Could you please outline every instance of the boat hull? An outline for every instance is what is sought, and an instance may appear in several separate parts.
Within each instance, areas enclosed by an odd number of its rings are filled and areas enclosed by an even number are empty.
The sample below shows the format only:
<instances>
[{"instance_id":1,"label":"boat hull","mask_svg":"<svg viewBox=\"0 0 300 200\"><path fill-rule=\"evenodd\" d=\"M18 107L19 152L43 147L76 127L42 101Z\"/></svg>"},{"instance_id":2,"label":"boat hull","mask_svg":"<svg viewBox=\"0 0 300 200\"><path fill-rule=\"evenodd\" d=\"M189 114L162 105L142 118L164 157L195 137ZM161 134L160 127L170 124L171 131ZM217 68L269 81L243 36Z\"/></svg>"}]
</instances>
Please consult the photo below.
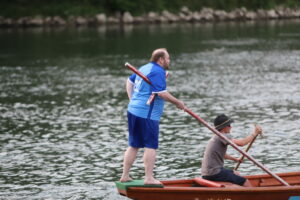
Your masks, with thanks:
<instances>
[{"instance_id":1,"label":"boat hull","mask_svg":"<svg viewBox=\"0 0 300 200\"><path fill-rule=\"evenodd\" d=\"M287 200L293 196L300 196L300 186L293 188L287 188L289 189L283 187L272 190L243 190L217 189L212 188L202 189L204 188L194 189L195 188L189 189L187 188L183 190L179 187L180 188L174 188L156 189L148 190L140 188L133 190L129 189L126 196L132 199L137 200L198 200Z\"/></svg>"},{"instance_id":2,"label":"boat hull","mask_svg":"<svg viewBox=\"0 0 300 200\"><path fill-rule=\"evenodd\" d=\"M288 173L276 174L290 184L290 186L283 186L275 179L269 175L260 175L246 176L254 187L243 187L229 183L224 182L204 183L197 181L199 178L183 180L172 180L162 181L164 187L148 187L144 185L140 186L134 184L125 188L118 187L119 194L126 196L131 199L138 200L211 200L288 200L292 197L297 197L296 200L300 199L300 172L292 172Z\"/></svg>"}]
</instances>

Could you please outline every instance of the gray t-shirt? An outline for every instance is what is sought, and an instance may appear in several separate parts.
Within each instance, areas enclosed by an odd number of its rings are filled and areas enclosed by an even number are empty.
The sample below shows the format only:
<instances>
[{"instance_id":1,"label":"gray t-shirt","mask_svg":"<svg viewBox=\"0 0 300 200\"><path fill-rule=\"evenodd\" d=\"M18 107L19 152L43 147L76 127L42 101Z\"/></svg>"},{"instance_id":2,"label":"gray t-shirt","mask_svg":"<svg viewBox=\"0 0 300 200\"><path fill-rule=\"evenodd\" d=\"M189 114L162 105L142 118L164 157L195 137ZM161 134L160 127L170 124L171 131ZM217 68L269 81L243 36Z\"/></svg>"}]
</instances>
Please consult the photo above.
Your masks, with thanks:
<instances>
[{"instance_id":1,"label":"gray t-shirt","mask_svg":"<svg viewBox=\"0 0 300 200\"><path fill-rule=\"evenodd\" d=\"M219 173L224 164L224 157L226 153L228 144L227 142L216 135L214 135L209 141L207 145L205 150L204 155L202 162L202 166L201 171L202 176L211 176L216 174ZM231 135L227 134L223 134L229 139L231 139Z\"/></svg>"}]
</instances>

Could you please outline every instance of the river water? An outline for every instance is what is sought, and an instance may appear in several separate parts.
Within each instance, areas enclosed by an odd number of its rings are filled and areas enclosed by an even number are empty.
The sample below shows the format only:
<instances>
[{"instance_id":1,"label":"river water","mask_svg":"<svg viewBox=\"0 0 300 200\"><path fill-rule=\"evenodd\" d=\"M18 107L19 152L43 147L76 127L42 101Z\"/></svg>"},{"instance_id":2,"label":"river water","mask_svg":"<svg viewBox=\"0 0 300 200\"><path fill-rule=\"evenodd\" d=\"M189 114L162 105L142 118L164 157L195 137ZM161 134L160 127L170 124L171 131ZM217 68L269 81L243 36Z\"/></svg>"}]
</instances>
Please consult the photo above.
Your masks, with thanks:
<instances>
[{"instance_id":1,"label":"river water","mask_svg":"<svg viewBox=\"0 0 300 200\"><path fill-rule=\"evenodd\" d=\"M127 146L127 134L126 109L128 102L124 87L125 82L130 72L123 67L126 61L138 67L147 62L153 49L160 47L167 47L171 55L171 68L168 80L168 90L175 96L184 101L189 108L201 117L211 123L215 116L222 113L229 115L235 120L232 131L233 137L243 137L252 132L254 123L260 124L264 131L264 137L257 139L249 153L273 172L300 171L300 122L300 20L296 21L279 21L236 23L164 25L89 28L25 29L0 29L0 36L0 168L0 199L73 199L98 199L121 200L127 199L118 195L114 183L121 176L123 153ZM161 122L160 143L155 171L156 179L192 178L200 175L201 160L205 147L212 133L187 114L167 102ZM132 169L131 176L136 179L143 179L142 150ZM239 169L242 174L265 173L249 161L245 161ZM230 168L234 167L234 162L226 161L226 167ZM229 153L240 156L234 149L229 148Z\"/></svg>"}]
</instances>

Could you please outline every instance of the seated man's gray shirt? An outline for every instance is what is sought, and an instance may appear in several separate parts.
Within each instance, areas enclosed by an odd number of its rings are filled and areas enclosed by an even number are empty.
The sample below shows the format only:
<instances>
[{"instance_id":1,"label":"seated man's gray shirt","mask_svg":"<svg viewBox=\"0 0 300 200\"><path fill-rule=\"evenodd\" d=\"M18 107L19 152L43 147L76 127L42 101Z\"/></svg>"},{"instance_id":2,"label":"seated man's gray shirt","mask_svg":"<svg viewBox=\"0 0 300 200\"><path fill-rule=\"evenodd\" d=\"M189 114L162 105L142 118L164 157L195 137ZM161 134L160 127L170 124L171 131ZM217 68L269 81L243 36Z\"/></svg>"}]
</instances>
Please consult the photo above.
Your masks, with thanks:
<instances>
[{"instance_id":1,"label":"seated man's gray shirt","mask_svg":"<svg viewBox=\"0 0 300 200\"><path fill-rule=\"evenodd\" d=\"M226 153L228 144L227 142L216 135L214 135L209 141L207 145L205 150L204 155L202 162L201 175L204 176L211 176L219 173L224 165L224 157ZM229 139L231 139L231 135L227 134L223 134Z\"/></svg>"}]
</instances>

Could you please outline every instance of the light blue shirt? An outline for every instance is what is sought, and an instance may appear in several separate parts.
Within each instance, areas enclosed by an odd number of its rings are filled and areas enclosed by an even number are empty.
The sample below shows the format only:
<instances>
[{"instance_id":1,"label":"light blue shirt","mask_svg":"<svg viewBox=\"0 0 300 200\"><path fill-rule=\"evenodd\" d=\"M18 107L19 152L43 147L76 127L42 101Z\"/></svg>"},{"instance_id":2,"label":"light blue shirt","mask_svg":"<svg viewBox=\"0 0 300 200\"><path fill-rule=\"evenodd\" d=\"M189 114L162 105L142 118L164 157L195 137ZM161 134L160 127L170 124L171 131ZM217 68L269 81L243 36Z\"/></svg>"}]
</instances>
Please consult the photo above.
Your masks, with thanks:
<instances>
[{"instance_id":1,"label":"light blue shirt","mask_svg":"<svg viewBox=\"0 0 300 200\"><path fill-rule=\"evenodd\" d=\"M128 111L134 115L143 118L154 120L159 120L163 112L164 106L164 100L156 94L154 101L149 105L147 105L147 101L152 93L156 93L155 94L166 91L166 72L163 67L154 62L151 62L139 68L139 71L149 79L152 85L150 85L140 77L136 74L132 74L129 79L134 85L133 93L130 102L128 106Z\"/></svg>"}]
</instances>

